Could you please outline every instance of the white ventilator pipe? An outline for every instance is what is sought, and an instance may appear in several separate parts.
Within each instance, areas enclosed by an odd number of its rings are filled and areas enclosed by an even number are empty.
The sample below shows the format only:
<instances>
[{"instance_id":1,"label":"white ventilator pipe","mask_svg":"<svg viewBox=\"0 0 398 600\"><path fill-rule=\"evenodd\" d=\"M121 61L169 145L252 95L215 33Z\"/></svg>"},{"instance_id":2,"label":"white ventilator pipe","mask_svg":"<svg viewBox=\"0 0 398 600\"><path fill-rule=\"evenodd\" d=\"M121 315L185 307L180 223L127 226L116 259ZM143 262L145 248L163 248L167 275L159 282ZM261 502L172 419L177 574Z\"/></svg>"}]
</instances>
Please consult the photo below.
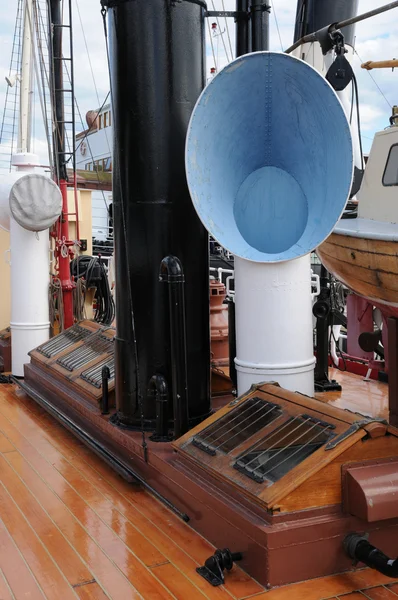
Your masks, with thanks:
<instances>
[{"instance_id":1,"label":"white ventilator pipe","mask_svg":"<svg viewBox=\"0 0 398 600\"><path fill-rule=\"evenodd\" d=\"M291 261L266 265L235 258L236 361L238 393L243 393L249 389L252 384L267 381L276 381L284 388L313 396L314 392L314 369L315 361L313 348L311 279L310 254Z\"/></svg>"},{"instance_id":2,"label":"white ventilator pipe","mask_svg":"<svg viewBox=\"0 0 398 600\"><path fill-rule=\"evenodd\" d=\"M33 232L23 228L12 218L10 224L11 254L11 320L10 324L12 339L12 374L17 377L24 377L24 366L29 360L28 353L49 339L50 333L49 304L50 259L49 252L49 231Z\"/></svg>"},{"instance_id":3,"label":"white ventilator pipe","mask_svg":"<svg viewBox=\"0 0 398 600\"><path fill-rule=\"evenodd\" d=\"M35 166L38 162L38 157L28 153L21 153L13 156L13 164L18 170L3 176L0 181L0 213L3 226L10 229L11 263L11 332L12 374L17 377L24 377L24 364L29 361L28 352L48 340L50 331L49 310L49 284L50 278L49 229L34 231L20 226L13 216L10 206L10 197L14 189L34 173ZM57 187L46 175L35 175L35 184L32 189L30 197L23 199L26 207L47 205L44 212L49 215L50 220L55 221L60 212L61 196Z\"/></svg>"}]
</instances>

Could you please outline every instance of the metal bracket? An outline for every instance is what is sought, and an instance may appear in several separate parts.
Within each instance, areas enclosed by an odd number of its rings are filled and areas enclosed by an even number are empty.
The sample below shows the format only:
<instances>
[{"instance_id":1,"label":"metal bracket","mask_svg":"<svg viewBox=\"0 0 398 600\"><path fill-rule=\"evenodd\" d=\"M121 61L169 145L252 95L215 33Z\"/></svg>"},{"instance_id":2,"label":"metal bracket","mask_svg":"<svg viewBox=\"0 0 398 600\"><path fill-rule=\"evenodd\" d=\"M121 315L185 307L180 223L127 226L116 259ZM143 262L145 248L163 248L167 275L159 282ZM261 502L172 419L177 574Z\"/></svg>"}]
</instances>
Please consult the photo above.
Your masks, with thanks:
<instances>
[{"instance_id":1,"label":"metal bracket","mask_svg":"<svg viewBox=\"0 0 398 600\"><path fill-rule=\"evenodd\" d=\"M207 11L206 13L206 17L210 18L211 17L229 17L237 19L240 19L247 18L249 13L248 13L244 11Z\"/></svg>"},{"instance_id":2,"label":"metal bracket","mask_svg":"<svg viewBox=\"0 0 398 600\"><path fill-rule=\"evenodd\" d=\"M196 569L197 573L200 575L214 587L224 584L225 580L224 573L225 569L229 571L232 569L234 561L242 560L242 553L233 553L228 549L224 549L222 550L216 550L215 554L206 560L204 566Z\"/></svg>"},{"instance_id":3,"label":"metal bracket","mask_svg":"<svg viewBox=\"0 0 398 600\"><path fill-rule=\"evenodd\" d=\"M264 12L269 12L269 14L271 10L271 6L265 3L259 4L261 3L253 5L252 6L250 12L255 12L259 11Z\"/></svg>"},{"instance_id":4,"label":"metal bracket","mask_svg":"<svg viewBox=\"0 0 398 600\"><path fill-rule=\"evenodd\" d=\"M385 419L379 418L370 418L356 421L344 432L340 435L329 441L325 447L325 450L330 450L336 448L339 444L352 435L361 429L363 429L368 425L374 422L382 423L383 424L388 425L388 423Z\"/></svg>"}]
</instances>

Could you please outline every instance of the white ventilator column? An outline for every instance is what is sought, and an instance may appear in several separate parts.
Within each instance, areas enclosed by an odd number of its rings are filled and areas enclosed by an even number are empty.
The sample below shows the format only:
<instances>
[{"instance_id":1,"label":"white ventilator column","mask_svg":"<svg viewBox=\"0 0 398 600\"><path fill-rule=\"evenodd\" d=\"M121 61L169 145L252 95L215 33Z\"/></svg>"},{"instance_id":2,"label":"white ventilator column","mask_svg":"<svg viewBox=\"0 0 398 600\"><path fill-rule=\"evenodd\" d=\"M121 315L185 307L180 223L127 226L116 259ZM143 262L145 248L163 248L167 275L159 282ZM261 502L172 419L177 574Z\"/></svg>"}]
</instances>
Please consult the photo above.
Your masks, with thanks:
<instances>
[{"instance_id":1,"label":"white ventilator column","mask_svg":"<svg viewBox=\"0 0 398 600\"><path fill-rule=\"evenodd\" d=\"M19 153L13 157L13 165L17 167L17 171L7 174L0 179L0 223L6 229L10 229L11 301L11 332L12 374L17 377L24 377L24 363L29 362L29 352L49 339L50 328L49 315L49 284L50 280L49 227L60 217L62 202L60 190L48 176L33 173L38 162L38 157L28 153Z\"/></svg>"},{"instance_id":2,"label":"white ventilator column","mask_svg":"<svg viewBox=\"0 0 398 600\"><path fill-rule=\"evenodd\" d=\"M10 325L12 337L12 374L17 377L24 377L24 366L29 360L29 352L49 339L50 332L49 309L49 283L50 279L49 246L49 231L33 232L23 228L12 218L10 224L11 254L11 321Z\"/></svg>"},{"instance_id":3,"label":"white ventilator column","mask_svg":"<svg viewBox=\"0 0 398 600\"><path fill-rule=\"evenodd\" d=\"M235 258L236 360L238 393L242 394L250 388L252 384L267 381L277 381L283 388L313 396L314 392L314 370L315 360L313 350L311 278L310 254L294 260L280 263L268 264L265 269L263 264Z\"/></svg>"}]
</instances>

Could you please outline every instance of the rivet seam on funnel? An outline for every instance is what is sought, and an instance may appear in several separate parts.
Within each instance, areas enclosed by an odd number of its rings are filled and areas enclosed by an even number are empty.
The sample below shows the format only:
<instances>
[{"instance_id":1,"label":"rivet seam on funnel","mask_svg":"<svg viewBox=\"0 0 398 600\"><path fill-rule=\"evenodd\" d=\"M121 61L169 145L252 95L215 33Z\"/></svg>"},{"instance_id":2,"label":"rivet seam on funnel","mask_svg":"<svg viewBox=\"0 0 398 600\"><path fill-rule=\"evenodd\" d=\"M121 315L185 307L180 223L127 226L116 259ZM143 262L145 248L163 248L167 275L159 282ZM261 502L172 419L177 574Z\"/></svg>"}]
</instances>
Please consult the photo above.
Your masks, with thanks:
<instances>
[{"instance_id":1,"label":"rivet seam on funnel","mask_svg":"<svg viewBox=\"0 0 398 600\"><path fill-rule=\"evenodd\" d=\"M265 117L266 129L265 133L266 137L265 144L265 165L267 166L271 165L271 134L272 112L272 101L265 103L266 113ZM265 55L265 79L266 95L272 96L272 55Z\"/></svg>"}]
</instances>

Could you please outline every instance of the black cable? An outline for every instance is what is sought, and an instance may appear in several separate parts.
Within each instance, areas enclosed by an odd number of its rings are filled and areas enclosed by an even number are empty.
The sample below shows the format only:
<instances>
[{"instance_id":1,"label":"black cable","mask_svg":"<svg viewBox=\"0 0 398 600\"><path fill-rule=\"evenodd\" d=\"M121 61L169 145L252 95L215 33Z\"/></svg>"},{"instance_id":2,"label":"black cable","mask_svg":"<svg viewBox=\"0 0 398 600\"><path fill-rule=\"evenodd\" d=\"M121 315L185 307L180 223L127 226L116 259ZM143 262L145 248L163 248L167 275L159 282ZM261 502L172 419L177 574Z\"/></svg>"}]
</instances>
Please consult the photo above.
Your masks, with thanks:
<instances>
[{"instance_id":1,"label":"black cable","mask_svg":"<svg viewBox=\"0 0 398 600\"><path fill-rule=\"evenodd\" d=\"M359 142L360 148L361 162L362 170L366 169L365 168L363 152L362 140L361 135L361 124L360 120L359 101L359 96L357 80L355 74L353 74L353 83L355 91L356 106L357 116L357 125Z\"/></svg>"},{"instance_id":2,"label":"black cable","mask_svg":"<svg viewBox=\"0 0 398 600\"><path fill-rule=\"evenodd\" d=\"M104 265L98 257L84 255L72 260L70 266L71 276L77 279L84 278L85 282L86 291L91 288L96 288L95 296L96 306L94 316L94 320L99 323L106 325L111 325L115 318L115 306L109 285L108 277Z\"/></svg>"}]
</instances>

